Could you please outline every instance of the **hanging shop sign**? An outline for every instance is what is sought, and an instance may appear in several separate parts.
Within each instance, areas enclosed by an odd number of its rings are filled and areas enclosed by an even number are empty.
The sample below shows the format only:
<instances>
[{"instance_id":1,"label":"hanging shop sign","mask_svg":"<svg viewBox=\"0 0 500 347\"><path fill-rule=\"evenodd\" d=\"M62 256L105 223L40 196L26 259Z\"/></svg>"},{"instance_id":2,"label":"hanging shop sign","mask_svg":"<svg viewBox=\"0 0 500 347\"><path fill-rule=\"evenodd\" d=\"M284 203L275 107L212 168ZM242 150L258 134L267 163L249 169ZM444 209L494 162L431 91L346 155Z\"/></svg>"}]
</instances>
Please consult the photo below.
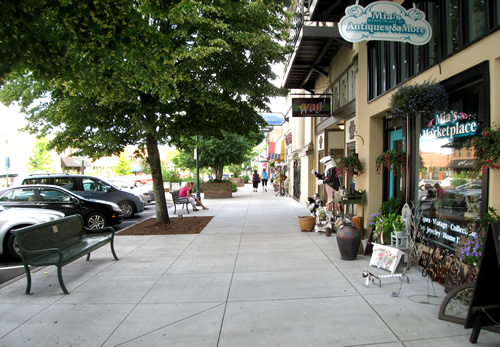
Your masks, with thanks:
<instances>
[{"instance_id":1,"label":"hanging shop sign","mask_svg":"<svg viewBox=\"0 0 500 347\"><path fill-rule=\"evenodd\" d=\"M268 125L273 126L279 126L283 124L284 122L284 117L282 114L278 113L261 113L260 116L264 118Z\"/></svg>"},{"instance_id":2,"label":"hanging shop sign","mask_svg":"<svg viewBox=\"0 0 500 347\"><path fill-rule=\"evenodd\" d=\"M275 160L279 160L280 156L280 153L276 153L276 143L274 142L269 142L268 147L268 159Z\"/></svg>"},{"instance_id":3,"label":"hanging shop sign","mask_svg":"<svg viewBox=\"0 0 500 347\"><path fill-rule=\"evenodd\" d=\"M455 111L447 111L445 112L437 113L431 121L427 124L427 128L422 129L422 137L447 138L451 140L458 137L471 136L475 135L478 129L478 124L476 115Z\"/></svg>"},{"instance_id":4,"label":"hanging shop sign","mask_svg":"<svg viewBox=\"0 0 500 347\"><path fill-rule=\"evenodd\" d=\"M357 4L347 7L345 11L346 15L339 21L339 31L341 35L346 41L353 42L376 40L385 41L394 41L410 43L416 45L424 45L430 41L432 34L432 29L429 23L425 19L425 13L415 7L408 10L396 3L385 1L379 1L368 5L366 8Z\"/></svg>"},{"instance_id":5,"label":"hanging shop sign","mask_svg":"<svg viewBox=\"0 0 500 347\"><path fill-rule=\"evenodd\" d=\"M329 117L331 108L331 102L329 98L292 98L292 117Z\"/></svg>"}]
</instances>

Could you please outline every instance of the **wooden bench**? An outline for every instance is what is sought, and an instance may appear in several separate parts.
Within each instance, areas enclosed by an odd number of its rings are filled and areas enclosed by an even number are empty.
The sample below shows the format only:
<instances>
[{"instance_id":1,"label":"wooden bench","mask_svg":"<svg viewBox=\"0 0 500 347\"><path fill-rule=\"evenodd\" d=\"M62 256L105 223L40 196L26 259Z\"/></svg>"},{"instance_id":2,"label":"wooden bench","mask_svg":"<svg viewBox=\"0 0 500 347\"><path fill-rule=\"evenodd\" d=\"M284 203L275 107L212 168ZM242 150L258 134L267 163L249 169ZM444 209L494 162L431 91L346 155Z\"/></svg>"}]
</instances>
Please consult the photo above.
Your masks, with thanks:
<instances>
[{"instance_id":1,"label":"wooden bench","mask_svg":"<svg viewBox=\"0 0 500 347\"><path fill-rule=\"evenodd\" d=\"M176 205L183 205L183 209L185 207L189 215L189 205L190 203L187 197L179 197L179 194L180 190L176 190L169 193L172 195L172 198L174 206L174 215L176 212Z\"/></svg>"},{"instance_id":2,"label":"wooden bench","mask_svg":"<svg viewBox=\"0 0 500 347\"><path fill-rule=\"evenodd\" d=\"M74 215L68 217L15 230L13 232L16 236L17 243L26 274L27 280L26 294L30 294L31 284L31 276L29 266L42 266L55 265L57 268L57 273L60 286L65 294L69 294L64 284L62 277L62 267L67 264L87 254L87 261L89 261L91 252L110 242L112 254L116 261L118 258L114 249L114 238L115 230L111 227L90 230L84 227L83 220L80 215ZM111 234L102 234L103 232L109 233Z\"/></svg>"}]
</instances>

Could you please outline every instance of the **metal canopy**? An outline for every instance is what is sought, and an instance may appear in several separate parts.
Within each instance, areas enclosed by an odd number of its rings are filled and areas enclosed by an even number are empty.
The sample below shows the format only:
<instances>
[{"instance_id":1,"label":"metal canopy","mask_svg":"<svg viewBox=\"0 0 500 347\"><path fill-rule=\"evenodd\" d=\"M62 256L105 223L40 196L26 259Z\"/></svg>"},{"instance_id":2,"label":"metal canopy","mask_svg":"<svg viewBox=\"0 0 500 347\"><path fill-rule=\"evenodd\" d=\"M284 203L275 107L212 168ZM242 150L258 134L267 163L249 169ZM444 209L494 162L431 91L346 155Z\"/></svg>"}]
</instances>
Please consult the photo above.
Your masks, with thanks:
<instances>
[{"instance_id":1,"label":"metal canopy","mask_svg":"<svg viewBox=\"0 0 500 347\"><path fill-rule=\"evenodd\" d=\"M295 45L286 65L283 87L290 89L304 89L314 93L315 81L322 75L327 77L330 63L343 45L352 48L352 44L344 40L340 34L336 23L344 16L346 7L355 4L355 0L344 1L336 0L313 0L309 1L304 1L302 9L299 5L296 15L296 32L292 35L295 39ZM360 0L359 4L365 6L372 1L366 1ZM303 20L308 16L308 21ZM294 41L289 43L293 45Z\"/></svg>"}]
</instances>

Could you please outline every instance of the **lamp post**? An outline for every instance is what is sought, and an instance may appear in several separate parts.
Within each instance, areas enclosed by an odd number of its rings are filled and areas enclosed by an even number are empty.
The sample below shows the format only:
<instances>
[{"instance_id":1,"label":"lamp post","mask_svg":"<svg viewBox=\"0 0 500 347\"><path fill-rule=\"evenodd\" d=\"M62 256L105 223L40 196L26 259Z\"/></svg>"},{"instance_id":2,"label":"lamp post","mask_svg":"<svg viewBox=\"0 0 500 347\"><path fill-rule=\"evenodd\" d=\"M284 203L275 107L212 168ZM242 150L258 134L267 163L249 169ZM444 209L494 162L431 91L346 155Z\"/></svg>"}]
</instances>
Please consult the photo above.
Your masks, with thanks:
<instances>
[{"instance_id":1,"label":"lamp post","mask_svg":"<svg viewBox=\"0 0 500 347\"><path fill-rule=\"evenodd\" d=\"M198 199L201 199L200 190L199 168L199 157L198 148L199 150L198 144L199 140L199 136L197 135L196 137L197 145L195 149L195 153L196 169L196 195Z\"/></svg>"}]
</instances>

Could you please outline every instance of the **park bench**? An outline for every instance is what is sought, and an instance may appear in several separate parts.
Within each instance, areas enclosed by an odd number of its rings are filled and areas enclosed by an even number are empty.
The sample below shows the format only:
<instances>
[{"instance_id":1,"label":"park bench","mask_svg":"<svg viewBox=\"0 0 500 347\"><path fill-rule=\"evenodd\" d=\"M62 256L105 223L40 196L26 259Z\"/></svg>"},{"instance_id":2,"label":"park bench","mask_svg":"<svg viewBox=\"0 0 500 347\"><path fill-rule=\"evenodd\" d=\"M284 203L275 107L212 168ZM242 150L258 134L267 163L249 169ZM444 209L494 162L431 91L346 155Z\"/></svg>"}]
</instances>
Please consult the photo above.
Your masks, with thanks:
<instances>
[{"instance_id":1,"label":"park bench","mask_svg":"<svg viewBox=\"0 0 500 347\"><path fill-rule=\"evenodd\" d=\"M182 209L183 208L185 207L189 215L189 202L188 198L184 197L179 197L179 190L169 192L171 193L174 206L174 215L176 212L176 205L183 205Z\"/></svg>"},{"instance_id":2,"label":"park bench","mask_svg":"<svg viewBox=\"0 0 500 347\"><path fill-rule=\"evenodd\" d=\"M31 284L31 276L29 266L42 266L55 265L57 268L57 273L60 286L65 294L69 294L64 284L62 277L62 267L86 254L89 262L91 252L110 242L111 251L114 258L118 260L114 248L114 238L115 230L111 227L90 230L84 227L83 220L80 215L74 215L56 220L27 227L13 231L16 236L17 243L26 274L27 280L26 294L30 294Z\"/></svg>"}]
</instances>

